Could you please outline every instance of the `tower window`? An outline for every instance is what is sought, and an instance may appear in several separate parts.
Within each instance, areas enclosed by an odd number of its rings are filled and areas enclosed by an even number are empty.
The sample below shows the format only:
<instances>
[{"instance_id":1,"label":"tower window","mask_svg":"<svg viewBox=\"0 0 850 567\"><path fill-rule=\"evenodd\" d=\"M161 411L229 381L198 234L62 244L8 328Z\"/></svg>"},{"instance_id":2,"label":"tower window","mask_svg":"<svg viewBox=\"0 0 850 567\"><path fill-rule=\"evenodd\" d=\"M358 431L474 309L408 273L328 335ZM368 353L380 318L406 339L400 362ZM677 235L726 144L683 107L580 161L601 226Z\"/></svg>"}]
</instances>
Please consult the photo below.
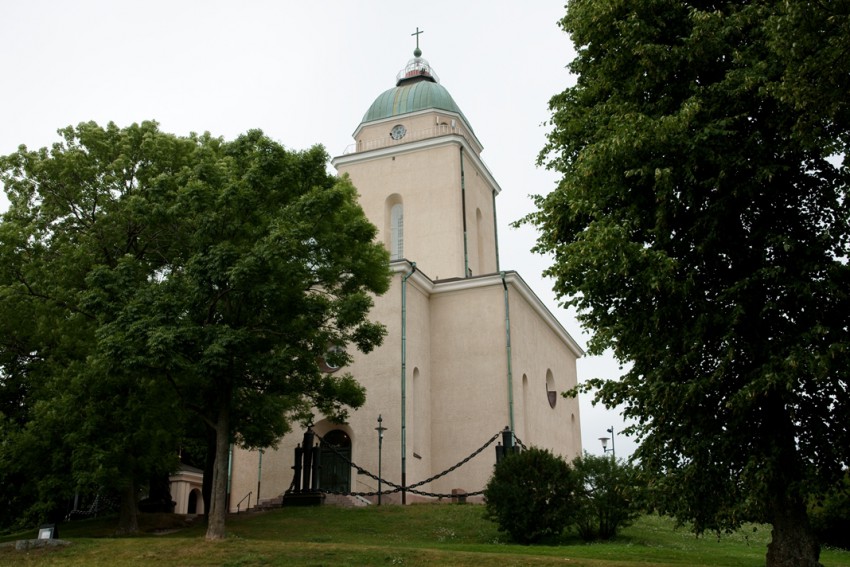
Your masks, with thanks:
<instances>
[{"instance_id":1,"label":"tower window","mask_svg":"<svg viewBox=\"0 0 850 567\"><path fill-rule=\"evenodd\" d=\"M390 238L390 260L399 260L403 258L403 208L402 204L396 204L391 207Z\"/></svg>"}]
</instances>

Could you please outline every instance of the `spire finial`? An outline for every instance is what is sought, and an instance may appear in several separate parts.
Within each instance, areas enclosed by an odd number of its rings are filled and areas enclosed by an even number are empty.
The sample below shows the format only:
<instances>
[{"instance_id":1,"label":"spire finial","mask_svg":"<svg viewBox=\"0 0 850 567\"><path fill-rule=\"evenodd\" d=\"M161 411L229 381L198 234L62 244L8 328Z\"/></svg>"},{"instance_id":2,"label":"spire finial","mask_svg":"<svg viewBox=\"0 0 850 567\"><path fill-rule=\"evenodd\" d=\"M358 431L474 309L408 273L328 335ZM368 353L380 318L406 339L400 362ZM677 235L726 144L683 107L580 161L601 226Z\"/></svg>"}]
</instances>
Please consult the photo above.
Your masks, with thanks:
<instances>
[{"instance_id":1,"label":"spire finial","mask_svg":"<svg viewBox=\"0 0 850 567\"><path fill-rule=\"evenodd\" d=\"M416 36L416 48L414 51L414 56L416 57L420 57L422 53L419 47L419 35L424 32L424 30L420 31L418 27L417 25L416 32L410 35L415 36Z\"/></svg>"}]
</instances>

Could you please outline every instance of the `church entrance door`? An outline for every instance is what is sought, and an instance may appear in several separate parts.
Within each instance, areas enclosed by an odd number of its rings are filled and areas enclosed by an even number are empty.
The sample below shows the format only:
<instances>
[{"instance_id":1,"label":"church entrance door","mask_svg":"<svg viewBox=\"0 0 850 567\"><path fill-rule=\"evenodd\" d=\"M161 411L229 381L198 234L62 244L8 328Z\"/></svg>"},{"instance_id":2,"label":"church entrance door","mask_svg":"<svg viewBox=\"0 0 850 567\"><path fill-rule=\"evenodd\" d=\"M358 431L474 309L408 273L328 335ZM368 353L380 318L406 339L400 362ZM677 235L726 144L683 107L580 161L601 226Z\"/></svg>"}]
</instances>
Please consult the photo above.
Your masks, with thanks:
<instances>
[{"instance_id":1,"label":"church entrance door","mask_svg":"<svg viewBox=\"0 0 850 567\"><path fill-rule=\"evenodd\" d=\"M334 430L329 432L323 437L321 445L321 460L320 489L336 492L350 492L351 480L351 439L343 430Z\"/></svg>"}]
</instances>

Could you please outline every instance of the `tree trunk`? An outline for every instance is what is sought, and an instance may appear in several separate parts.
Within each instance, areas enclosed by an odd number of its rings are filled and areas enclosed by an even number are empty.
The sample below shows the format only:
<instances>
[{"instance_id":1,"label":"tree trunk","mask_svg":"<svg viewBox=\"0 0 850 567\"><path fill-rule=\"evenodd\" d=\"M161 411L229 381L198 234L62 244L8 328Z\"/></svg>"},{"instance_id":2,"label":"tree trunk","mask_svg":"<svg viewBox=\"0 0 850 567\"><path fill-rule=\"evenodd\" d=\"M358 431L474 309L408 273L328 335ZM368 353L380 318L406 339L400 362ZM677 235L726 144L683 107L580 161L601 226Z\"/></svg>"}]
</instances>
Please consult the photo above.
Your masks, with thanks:
<instances>
[{"instance_id":1,"label":"tree trunk","mask_svg":"<svg viewBox=\"0 0 850 567\"><path fill-rule=\"evenodd\" d=\"M225 525L227 510L227 495L229 444L229 399L225 398L220 409L216 425L216 454L213 475L211 504L206 535L206 540L220 540L226 537Z\"/></svg>"},{"instance_id":2,"label":"tree trunk","mask_svg":"<svg viewBox=\"0 0 850 567\"><path fill-rule=\"evenodd\" d=\"M138 522L138 515L135 484L132 479L128 479L128 483L121 496L121 500L118 529L118 534L128 534L137 533L139 529Z\"/></svg>"},{"instance_id":3,"label":"tree trunk","mask_svg":"<svg viewBox=\"0 0 850 567\"><path fill-rule=\"evenodd\" d=\"M782 503L776 505L773 522L772 538L767 550L766 567L822 567L819 561L820 545L811 529L805 507L801 502L789 502L785 498Z\"/></svg>"},{"instance_id":4,"label":"tree trunk","mask_svg":"<svg viewBox=\"0 0 850 567\"><path fill-rule=\"evenodd\" d=\"M202 487L202 493L204 504L204 518L208 523L212 499L212 480L214 475L217 437L215 429L206 424L205 429L207 444L207 450L204 463L204 471Z\"/></svg>"}]
</instances>

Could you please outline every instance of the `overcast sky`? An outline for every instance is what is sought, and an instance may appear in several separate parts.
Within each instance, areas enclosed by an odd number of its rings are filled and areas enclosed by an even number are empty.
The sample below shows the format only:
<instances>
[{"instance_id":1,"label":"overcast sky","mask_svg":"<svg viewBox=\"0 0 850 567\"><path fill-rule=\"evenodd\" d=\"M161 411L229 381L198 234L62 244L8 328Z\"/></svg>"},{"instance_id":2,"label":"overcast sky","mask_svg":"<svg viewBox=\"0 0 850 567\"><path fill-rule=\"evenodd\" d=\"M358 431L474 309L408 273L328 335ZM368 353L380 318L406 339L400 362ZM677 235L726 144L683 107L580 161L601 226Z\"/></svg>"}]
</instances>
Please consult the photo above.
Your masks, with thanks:
<instances>
[{"instance_id":1,"label":"overcast sky","mask_svg":"<svg viewBox=\"0 0 850 567\"><path fill-rule=\"evenodd\" d=\"M0 155L10 154L22 143L33 149L57 142L56 129L84 121L113 122L121 126L153 118L165 131L180 135L205 131L229 139L256 127L292 150L323 144L331 156L342 155L367 108L380 93L394 85L395 75L412 56L418 26L423 54L464 113L485 149L481 155L502 188L497 204L502 269L517 270L583 347L588 339L571 313L558 306L549 282L541 277L548 259L529 252L536 238L533 228L513 229L509 224L534 209L528 195L549 193L558 176L535 166L535 158L545 142L548 98L574 82L565 68L573 53L571 42L556 24L563 15L564 0L384 1L325 0L319 1L122 1L0 0ZM635 446L618 432L625 426L618 412L591 406L588 395L580 399L584 450L600 455L600 438L609 427L615 428L617 456L626 457ZM616 378L621 372L611 357L584 357L578 364L579 381L595 377ZM0 209L5 210L8 201L1 196Z\"/></svg>"}]
</instances>

